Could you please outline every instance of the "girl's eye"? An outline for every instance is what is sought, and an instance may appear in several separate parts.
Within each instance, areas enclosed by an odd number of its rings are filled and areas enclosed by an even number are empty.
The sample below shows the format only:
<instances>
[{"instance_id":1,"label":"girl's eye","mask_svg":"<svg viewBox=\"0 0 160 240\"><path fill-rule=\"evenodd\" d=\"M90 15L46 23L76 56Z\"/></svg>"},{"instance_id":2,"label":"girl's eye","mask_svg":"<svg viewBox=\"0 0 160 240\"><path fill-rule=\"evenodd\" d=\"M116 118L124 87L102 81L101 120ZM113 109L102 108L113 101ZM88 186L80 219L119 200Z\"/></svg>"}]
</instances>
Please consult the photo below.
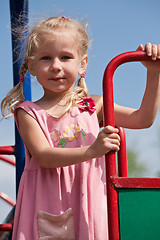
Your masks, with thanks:
<instances>
[{"instance_id":1,"label":"girl's eye","mask_svg":"<svg viewBox=\"0 0 160 240\"><path fill-rule=\"evenodd\" d=\"M50 60L52 58L48 56L45 56L40 59L45 60Z\"/></svg>"},{"instance_id":2,"label":"girl's eye","mask_svg":"<svg viewBox=\"0 0 160 240\"><path fill-rule=\"evenodd\" d=\"M69 56L64 56L63 55L62 60L67 60L72 58Z\"/></svg>"}]
</instances>

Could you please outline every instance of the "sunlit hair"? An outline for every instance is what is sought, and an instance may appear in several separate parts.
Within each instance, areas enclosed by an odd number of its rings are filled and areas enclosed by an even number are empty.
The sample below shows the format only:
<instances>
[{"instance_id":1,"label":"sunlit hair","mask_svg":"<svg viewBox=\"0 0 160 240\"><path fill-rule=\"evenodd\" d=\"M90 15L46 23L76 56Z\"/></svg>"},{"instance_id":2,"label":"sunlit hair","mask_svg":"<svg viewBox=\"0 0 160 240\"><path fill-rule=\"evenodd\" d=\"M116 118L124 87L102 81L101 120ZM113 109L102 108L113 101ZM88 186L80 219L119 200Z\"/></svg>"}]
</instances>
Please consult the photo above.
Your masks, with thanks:
<instances>
[{"instance_id":1,"label":"sunlit hair","mask_svg":"<svg viewBox=\"0 0 160 240\"><path fill-rule=\"evenodd\" d=\"M35 57L38 49L41 43L42 36L46 33L52 33L57 31L60 29L66 29L73 32L75 36L77 45L78 52L80 56L84 56L87 52L88 46L88 36L86 30L86 24L81 24L75 20L71 19L67 19L62 17L53 17L45 20L37 24L32 30L29 34L27 40L25 52L25 58L20 69L20 76L25 76L28 69L28 63L27 65L28 60L36 58ZM1 111L4 118L6 118L13 115L15 106L20 103L24 101L23 90L23 84L24 83L20 82L13 88L1 102ZM76 104L76 100L80 98L88 97L88 90L84 79L83 77L78 80L77 85L74 90L74 91L70 93L67 97L67 103L65 111L61 113L61 116L70 110L72 106Z\"/></svg>"}]
</instances>

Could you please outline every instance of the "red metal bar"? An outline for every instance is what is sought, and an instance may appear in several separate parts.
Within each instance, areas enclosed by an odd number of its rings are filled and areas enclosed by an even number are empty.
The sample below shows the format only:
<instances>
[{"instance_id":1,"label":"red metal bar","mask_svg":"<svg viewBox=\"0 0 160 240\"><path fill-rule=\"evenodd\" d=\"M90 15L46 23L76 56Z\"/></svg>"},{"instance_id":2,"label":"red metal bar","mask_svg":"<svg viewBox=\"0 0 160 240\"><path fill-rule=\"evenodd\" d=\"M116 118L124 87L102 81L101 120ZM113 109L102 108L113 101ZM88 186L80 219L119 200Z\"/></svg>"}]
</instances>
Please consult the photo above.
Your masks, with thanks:
<instances>
[{"instance_id":1,"label":"red metal bar","mask_svg":"<svg viewBox=\"0 0 160 240\"><path fill-rule=\"evenodd\" d=\"M160 178L134 178L128 177L130 178L122 177L111 177L111 182L114 188L120 189L118 188L140 189L140 188L147 189L160 189Z\"/></svg>"},{"instance_id":2,"label":"red metal bar","mask_svg":"<svg viewBox=\"0 0 160 240\"><path fill-rule=\"evenodd\" d=\"M0 224L0 231L11 231L13 226L11 223L8 223L4 224Z\"/></svg>"},{"instance_id":3,"label":"red metal bar","mask_svg":"<svg viewBox=\"0 0 160 240\"><path fill-rule=\"evenodd\" d=\"M9 195L4 194L6 193L0 192L0 198L1 198L11 205L14 206L15 206L16 203L9 197L7 196Z\"/></svg>"},{"instance_id":4,"label":"red metal bar","mask_svg":"<svg viewBox=\"0 0 160 240\"><path fill-rule=\"evenodd\" d=\"M0 154L13 155L15 154L15 147L13 146L0 146Z\"/></svg>"},{"instance_id":5,"label":"red metal bar","mask_svg":"<svg viewBox=\"0 0 160 240\"><path fill-rule=\"evenodd\" d=\"M10 164L15 166L15 160L13 159L7 158L6 156L0 155L0 160L2 160Z\"/></svg>"},{"instance_id":6,"label":"red metal bar","mask_svg":"<svg viewBox=\"0 0 160 240\"><path fill-rule=\"evenodd\" d=\"M118 154L118 173L119 177L126 177L128 176L127 161L127 156L126 143L126 139L125 132L124 128L118 127L119 131L119 135L121 140L120 151L119 149L117 156Z\"/></svg>"},{"instance_id":7,"label":"red metal bar","mask_svg":"<svg viewBox=\"0 0 160 240\"><path fill-rule=\"evenodd\" d=\"M106 68L104 73L103 82L103 91L104 113L104 126L111 125L111 126L115 126L114 115L114 107L113 86L113 76L115 71L117 67L124 63L128 62L139 61L151 61L151 58L147 56L145 52L141 51L135 51L131 52L127 52L119 55L113 59L111 61ZM109 240L119 240L119 229L118 208L118 198L116 190L113 187L111 183L111 177L116 177L117 173L116 172L116 160L115 153L111 153L106 155L106 170L107 190L107 194L108 214L108 218L109 236Z\"/></svg>"}]
</instances>

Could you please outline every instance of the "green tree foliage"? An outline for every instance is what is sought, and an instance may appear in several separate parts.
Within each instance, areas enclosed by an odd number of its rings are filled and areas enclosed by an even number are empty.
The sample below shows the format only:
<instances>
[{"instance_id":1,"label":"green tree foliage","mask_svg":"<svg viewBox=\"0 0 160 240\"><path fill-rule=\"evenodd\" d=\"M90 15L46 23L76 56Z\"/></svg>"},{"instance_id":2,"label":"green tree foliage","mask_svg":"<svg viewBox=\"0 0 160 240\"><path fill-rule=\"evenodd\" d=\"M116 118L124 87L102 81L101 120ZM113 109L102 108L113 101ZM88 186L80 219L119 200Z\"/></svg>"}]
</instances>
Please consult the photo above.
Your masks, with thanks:
<instances>
[{"instance_id":1,"label":"green tree foliage","mask_svg":"<svg viewBox=\"0 0 160 240\"><path fill-rule=\"evenodd\" d=\"M146 174L148 170L147 169L144 165L144 164L140 162L138 156L137 152L134 151L130 149L127 149L127 153L128 169L128 176L131 177L142 177Z\"/></svg>"}]
</instances>

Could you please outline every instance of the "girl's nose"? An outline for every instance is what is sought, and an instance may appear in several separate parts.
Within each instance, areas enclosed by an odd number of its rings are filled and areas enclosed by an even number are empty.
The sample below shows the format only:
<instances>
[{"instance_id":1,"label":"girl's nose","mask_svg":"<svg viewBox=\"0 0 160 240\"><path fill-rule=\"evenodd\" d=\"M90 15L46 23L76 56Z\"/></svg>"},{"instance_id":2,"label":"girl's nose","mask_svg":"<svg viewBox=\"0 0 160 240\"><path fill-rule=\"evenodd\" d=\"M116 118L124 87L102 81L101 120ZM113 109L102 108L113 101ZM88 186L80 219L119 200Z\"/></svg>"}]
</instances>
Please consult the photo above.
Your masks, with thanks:
<instances>
[{"instance_id":1,"label":"girl's nose","mask_svg":"<svg viewBox=\"0 0 160 240\"><path fill-rule=\"evenodd\" d=\"M59 59L54 59L52 62L51 66L51 70L56 72L61 71L62 67L61 66L61 61L60 63Z\"/></svg>"}]
</instances>

